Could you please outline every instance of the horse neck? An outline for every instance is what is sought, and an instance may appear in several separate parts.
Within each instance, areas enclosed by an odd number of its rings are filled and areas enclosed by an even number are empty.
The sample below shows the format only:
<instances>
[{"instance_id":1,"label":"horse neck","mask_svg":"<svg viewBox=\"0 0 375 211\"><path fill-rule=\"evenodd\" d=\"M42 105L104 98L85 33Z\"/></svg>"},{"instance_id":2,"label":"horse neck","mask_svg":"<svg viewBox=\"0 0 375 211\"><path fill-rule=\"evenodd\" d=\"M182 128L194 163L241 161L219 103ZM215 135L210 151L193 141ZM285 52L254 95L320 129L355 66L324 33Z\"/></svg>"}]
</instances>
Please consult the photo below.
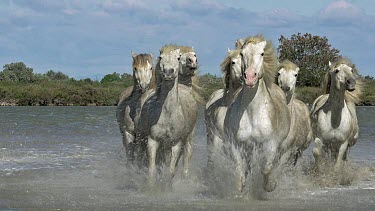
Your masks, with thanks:
<instances>
[{"instance_id":1,"label":"horse neck","mask_svg":"<svg viewBox=\"0 0 375 211\"><path fill-rule=\"evenodd\" d=\"M226 104L230 104L232 102L234 95L236 95L238 88L242 87L240 83L234 83L233 80L230 80L229 82L229 86L227 90L224 94L224 100Z\"/></svg>"},{"instance_id":2,"label":"horse neck","mask_svg":"<svg viewBox=\"0 0 375 211\"><path fill-rule=\"evenodd\" d=\"M289 104L293 98L294 97L294 93L295 89L294 86L291 90L286 93L286 98L287 104Z\"/></svg>"},{"instance_id":3,"label":"horse neck","mask_svg":"<svg viewBox=\"0 0 375 211\"><path fill-rule=\"evenodd\" d=\"M131 94L131 96L138 96L142 94L142 91L138 83L138 80L136 78L134 72L133 75L133 88Z\"/></svg>"},{"instance_id":4,"label":"horse neck","mask_svg":"<svg viewBox=\"0 0 375 211\"><path fill-rule=\"evenodd\" d=\"M250 88L245 85L243 85L241 96L241 105L243 106L250 107L254 107L256 108L260 106L254 104L257 104L251 102L259 102L263 103L263 99L270 96L264 80L260 78L257 84L254 88Z\"/></svg>"},{"instance_id":5,"label":"horse neck","mask_svg":"<svg viewBox=\"0 0 375 211\"><path fill-rule=\"evenodd\" d=\"M179 83L180 83L189 87L192 87L192 76L188 75L183 75L179 74L178 79ZM185 72L186 68L187 70L188 68L187 66L183 66L182 69L185 70L181 72Z\"/></svg>"},{"instance_id":6,"label":"horse neck","mask_svg":"<svg viewBox=\"0 0 375 211\"><path fill-rule=\"evenodd\" d=\"M327 100L326 105L329 105L325 108L326 112L327 110L331 112L331 120L330 120L333 127L335 128L339 127L340 123L342 119L342 112L345 107L346 102L345 101L345 90L336 89L335 86L331 85L330 90L329 96Z\"/></svg>"},{"instance_id":7,"label":"horse neck","mask_svg":"<svg viewBox=\"0 0 375 211\"><path fill-rule=\"evenodd\" d=\"M344 90L338 89L336 89L334 85L331 85L328 100L327 98L327 103L332 106L329 107L333 110L337 110L337 109L341 112L345 105L345 88Z\"/></svg>"},{"instance_id":8,"label":"horse neck","mask_svg":"<svg viewBox=\"0 0 375 211\"><path fill-rule=\"evenodd\" d=\"M177 78L173 81L170 81L162 80L158 88L157 93L158 96L160 101L163 102L167 101L167 100L171 102L178 102L178 77L175 77Z\"/></svg>"}]
</instances>

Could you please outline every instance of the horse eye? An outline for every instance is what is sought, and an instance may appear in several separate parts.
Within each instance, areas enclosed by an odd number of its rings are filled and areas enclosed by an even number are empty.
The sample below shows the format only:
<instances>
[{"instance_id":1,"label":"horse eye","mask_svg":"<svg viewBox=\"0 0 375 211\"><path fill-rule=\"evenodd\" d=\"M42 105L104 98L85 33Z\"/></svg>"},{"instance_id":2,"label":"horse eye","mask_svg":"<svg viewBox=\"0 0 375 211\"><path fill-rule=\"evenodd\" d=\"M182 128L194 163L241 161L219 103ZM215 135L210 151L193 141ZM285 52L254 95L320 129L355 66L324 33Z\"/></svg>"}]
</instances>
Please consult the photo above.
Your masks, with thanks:
<instances>
[{"instance_id":1,"label":"horse eye","mask_svg":"<svg viewBox=\"0 0 375 211\"><path fill-rule=\"evenodd\" d=\"M278 76L282 75L278 72L278 74L277 72Z\"/></svg>"},{"instance_id":2,"label":"horse eye","mask_svg":"<svg viewBox=\"0 0 375 211\"><path fill-rule=\"evenodd\" d=\"M180 57L176 58L179 60L180 60Z\"/></svg>"},{"instance_id":3,"label":"horse eye","mask_svg":"<svg viewBox=\"0 0 375 211\"><path fill-rule=\"evenodd\" d=\"M339 69L337 69L336 68L335 73L338 73L339 71Z\"/></svg>"},{"instance_id":4,"label":"horse eye","mask_svg":"<svg viewBox=\"0 0 375 211\"><path fill-rule=\"evenodd\" d=\"M261 53L261 56L264 56L264 53Z\"/></svg>"},{"instance_id":5,"label":"horse eye","mask_svg":"<svg viewBox=\"0 0 375 211\"><path fill-rule=\"evenodd\" d=\"M134 70L137 71L137 69L138 68L134 67Z\"/></svg>"},{"instance_id":6,"label":"horse eye","mask_svg":"<svg viewBox=\"0 0 375 211\"><path fill-rule=\"evenodd\" d=\"M236 62L232 61L231 64L234 65L235 63Z\"/></svg>"},{"instance_id":7,"label":"horse eye","mask_svg":"<svg viewBox=\"0 0 375 211\"><path fill-rule=\"evenodd\" d=\"M293 75L296 77L299 75L297 74Z\"/></svg>"}]
</instances>

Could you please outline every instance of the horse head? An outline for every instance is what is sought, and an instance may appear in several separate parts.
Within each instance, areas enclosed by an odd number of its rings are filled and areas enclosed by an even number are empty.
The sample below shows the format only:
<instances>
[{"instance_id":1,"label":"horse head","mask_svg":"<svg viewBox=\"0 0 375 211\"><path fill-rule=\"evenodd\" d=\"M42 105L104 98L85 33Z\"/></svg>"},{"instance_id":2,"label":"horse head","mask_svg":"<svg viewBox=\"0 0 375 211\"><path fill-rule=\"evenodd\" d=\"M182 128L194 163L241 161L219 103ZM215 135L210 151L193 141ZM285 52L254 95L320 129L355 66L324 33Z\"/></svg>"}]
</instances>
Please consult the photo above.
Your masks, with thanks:
<instances>
[{"instance_id":1,"label":"horse head","mask_svg":"<svg viewBox=\"0 0 375 211\"><path fill-rule=\"evenodd\" d=\"M168 53L161 53L159 57L160 70L160 74L163 80L173 80L177 78L179 71L181 54L180 53L180 49L177 49L173 50Z\"/></svg>"},{"instance_id":2,"label":"horse head","mask_svg":"<svg viewBox=\"0 0 375 211\"><path fill-rule=\"evenodd\" d=\"M181 68L180 73L182 75L187 76L191 76L195 75L195 71L196 71L198 67L198 63L196 53L193 51L189 52L183 53L181 55L180 61L183 68Z\"/></svg>"},{"instance_id":3,"label":"horse head","mask_svg":"<svg viewBox=\"0 0 375 211\"><path fill-rule=\"evenodd\" d=\"M231 54L230 61L230 79L234 82L239 82L241 79L241 68L242 66L241 57L238 50L233 50L229 53Z\"/></svg>"},{"instance_id":4,"label":"horse head","mask_svg":"<svg viewBox=\"0 0 375 211\"><path fill-rule=\"evenodd\" d=\"M263 60L264 52L267 42L265 41L262 41L258 42L253 42L245 43L241 50L242 66L242 75L244 79L245 85L246 85L250 88L254 88L257 84L259 80L263 77Z\"/></svg>"},{"instance_id":5,"label":"horse head","mask_svg":"<svg viewBox=\"0 0 375 211\"><path fill-rule=\"evenodd\" d=\"M284 60L279 66L278 74L277 78L277 82L278 84L287 95L289 94L287 93L293 93L295 88L299 71L300 70L298 66L288 60Z\"/></svg>"},{"instance_id":6,"label":"horse head","mask_svg":"<svg viewBox=\"0 0 375 211\"><path fill-rule=\"evenodd\" d=\"M133 62L133 66L132 64L133 70L133 76L135 79L135 84L140 88L141 88L143 94L146 90L147 90L154 76L153 69L152 54L139 54L137 55L136 53L132 52Z\"/></svg>"},{"instance_id":7,"label":"horse head","mask_svg":"<svg viewBox=\"0 0 375 211\"><path fill-rule=\"evenodd\" d=\"M355 90L356 88L356 78L354 74L354 67L350 65L343 62L338 62L334 64L333 65L330 61L329 64L330 69L329 73L331 81L331 86L335 86L335 89L342 90L347 90L351 92Z\"/></svg>"}]
</instances>

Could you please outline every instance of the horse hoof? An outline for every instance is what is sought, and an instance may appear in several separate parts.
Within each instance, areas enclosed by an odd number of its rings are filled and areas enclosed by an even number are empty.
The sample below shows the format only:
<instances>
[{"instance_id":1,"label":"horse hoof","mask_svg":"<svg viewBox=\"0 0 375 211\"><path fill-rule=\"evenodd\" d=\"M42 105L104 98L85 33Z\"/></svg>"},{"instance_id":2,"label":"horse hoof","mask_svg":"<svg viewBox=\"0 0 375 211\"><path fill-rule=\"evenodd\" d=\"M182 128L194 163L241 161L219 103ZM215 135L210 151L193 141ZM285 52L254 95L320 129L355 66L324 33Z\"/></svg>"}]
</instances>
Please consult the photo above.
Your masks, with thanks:
<instances>
[{"instance_id":1,"label":"horse hoof","mask_svg":"<svg viewBox=\"0 0 375 211\"><path fill-rule=\"evenodd\" d=\"M277 185L276 181L272 181L274 180L270 181L264 185L264 190L268 192L271 192L275 190Z\"/></svg>"}]
</instances>

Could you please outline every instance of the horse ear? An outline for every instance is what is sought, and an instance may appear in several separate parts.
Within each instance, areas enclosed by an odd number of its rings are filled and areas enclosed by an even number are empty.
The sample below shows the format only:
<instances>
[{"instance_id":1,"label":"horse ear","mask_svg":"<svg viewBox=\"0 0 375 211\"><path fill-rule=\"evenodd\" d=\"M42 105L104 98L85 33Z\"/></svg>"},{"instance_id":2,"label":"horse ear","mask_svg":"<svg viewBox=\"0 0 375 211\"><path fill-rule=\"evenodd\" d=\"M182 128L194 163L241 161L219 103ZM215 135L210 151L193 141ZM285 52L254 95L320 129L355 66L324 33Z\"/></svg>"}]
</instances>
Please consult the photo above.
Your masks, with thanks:
<instances>
[{"instance_id":1,"label":"horse ear","mask_svg":"<svg viewBox=\"0 0 375 211\"><path fill-rule=\"evenodd\" d=\"M230 51L229 47L227 50L228 54Z\"/></svg>"},{"instance_id":2,"label":"horse ear","mask_svg":"<svg viewBox=\"0 0 375 211\"><path fill-rule=\"evenodd\" d=\"M137 55L135 52L131 51L132 58L134 59Z\"/></svg>"},{"instance_id":3,"label":"horse ear","mask_svg":"<svg viewBox=\"0 0 375 211\"><path fill-rule=\"evenodd\" d=\"M153 54L151 52L150 54L151 58L153 58Z\"/></svg>"},{"instance_id":4,"label":"horse ear","mask_svg":"<svg viewBox=\"0 0 375 211\"><path fill-rule=\"evenodd\" d=\"M241 39L236 40L235 47L238 48L242 48L242 47L244 43L244 39L240 38Z\"/></svg>"},{"instance_id":5,"label":"horse ear","mask_svg":"<svg viewBox=\"0 0 375 211\"><path fill-rule=\"evenodd\" d=\"M191 47L193 51L194 49L193 45L192 47Z\"/></svg>"},{"instance_id":6,"label":"horse ear","mask_svg":"<svg viewBox=\"0 0 375 211\"><path fill-rule=\"evenodd\" d=\"M296 71L299 72L300 70L299 66L298 68L297 66Z\"/></svg>"},{"instance_id":7,"label":"horse ear","mask_svg":"<svg viewBox=\"0 0 375 211\"><path fill-rule=\"evenodd\" d=\"M329 66L331 69L332 64L329 60Z\"/></svg>"},{"instance_id":8,"label":"horse ear","mask_svg":"<svg viewBox=\"0 0 375 211\"><path fill-rule=\"evenodd\" d=\"M257 44L261 46L261 48L265 49L264 48L266 47L267 41L262 41Z\"/></svg>"}]
</instances>

